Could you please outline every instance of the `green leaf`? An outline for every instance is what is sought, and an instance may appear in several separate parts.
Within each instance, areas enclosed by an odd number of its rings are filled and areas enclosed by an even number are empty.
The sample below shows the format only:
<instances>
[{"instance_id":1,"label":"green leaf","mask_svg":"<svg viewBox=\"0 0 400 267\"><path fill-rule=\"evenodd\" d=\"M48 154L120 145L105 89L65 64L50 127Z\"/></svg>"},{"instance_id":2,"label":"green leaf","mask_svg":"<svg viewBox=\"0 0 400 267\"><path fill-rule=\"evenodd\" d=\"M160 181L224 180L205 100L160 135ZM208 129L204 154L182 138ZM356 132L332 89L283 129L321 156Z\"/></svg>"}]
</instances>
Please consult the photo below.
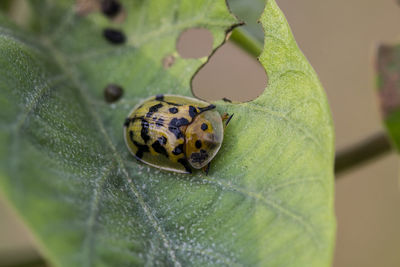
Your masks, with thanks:
<instances>
[{"instance_id":1,"label":"green leaf","mask_svg":"<svg viewBox=\"0 0 400 267\"><path fill-rule=\"evenodd\" d=\"M396 45L392 46L388 45L381 45L378 51L377 68L378 75L377 80L378 95L384 124L386 126L387 132L391 140L394 147L399 151L400 149L400 79L399 75L400 71L400 45Z\"/></svg>"},{"instance_id":2,"label":"green leaf","mask_svg":"<svg viewBox=\"0 0 400 267\"><path fill-rule=\"evenodd\" d=\"M125 147L122 125L131 108L143 98L160 93L190 95L190 79L207 58L195 59L180 58L176 50L176 40L181 32L190 27L204 27L212 32L214 49L224 42L226 33L236 22L223 1L123 1L126 18L123 24L114 24L96 12L83 17L76 15L72 1L36 1L31 33L18 30L4 19L0 20L0 189L35 235L44 256L55 266L131 266L135 265L216 266L329 266L331 262L335 228L333 205L333 129L326 97L315 73L298 48L282 13L272 0L268 1L261 20L266 33L264 50L260 59L269 76L269 84L264 93L254 101L243 103L215 102L219 111L235 114L226 131L224 143L213 163L208 177L200 171L190 176L164 172L136 162ZM117 83L125 89L124 97L115 104L104 103L103 88L110 83ZM103 39L102 30L106 27L119 28L127 35L127 42L123 45L112 45ZM171 55L176 59L170 68L163 68L163 58Z\"/></svg>"}]
</instances>

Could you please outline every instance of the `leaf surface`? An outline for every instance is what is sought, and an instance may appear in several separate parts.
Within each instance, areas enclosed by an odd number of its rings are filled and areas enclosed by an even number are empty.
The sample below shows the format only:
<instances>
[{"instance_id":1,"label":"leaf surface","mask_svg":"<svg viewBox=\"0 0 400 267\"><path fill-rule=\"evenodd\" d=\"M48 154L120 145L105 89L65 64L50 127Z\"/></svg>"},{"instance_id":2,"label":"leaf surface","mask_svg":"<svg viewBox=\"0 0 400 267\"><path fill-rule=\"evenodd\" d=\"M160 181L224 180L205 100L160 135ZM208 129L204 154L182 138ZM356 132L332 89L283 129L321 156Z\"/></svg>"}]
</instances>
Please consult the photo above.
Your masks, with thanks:
<instances>
[{"instance_id":1,"label":"leaf surface","mask_svg":"<svg viewBox=\"0 0 400 267\"><path fill-rule=\"evenodd\" d=\"M227 129L222 149L214 160L208 177L199 171L190 176L160 171L136 162L125 147L122 126L125 118L133 106L148 96L162 93L190 95L190 79L207 58L195 59L180 58L176 50L176 40L181 32L190 27L204 27L212 33L214 49L225 41L225 32L238 22L229 12L224 1L122 1L126 18L122 24L114 24L97 12L78 16L73 2L65 1L33 1L35 9L31 31L27 32L18 29L2 17L0 21L0 188L33 232L45 257L55 266L157 266L162 265L185 266L189 265L240 266L327 266L331 264L335 224L333 209L333 133L329 108L322 88L315 73L298 48L282 13L273 1L268 1L261 20L265 33L265 48L259 60L268 72L269 84L264 93L254 101L243 103L215 102L219 111L235 114ZM120 84L125 90L123 98L115 104L107 104L103 97L103 88L110 83ZM112 45L102 37L104 27L121 28L128 40L124 45ZM169 55L175 57L172 66L165 68L162 60Z\"/></svg>"}]
</instances>

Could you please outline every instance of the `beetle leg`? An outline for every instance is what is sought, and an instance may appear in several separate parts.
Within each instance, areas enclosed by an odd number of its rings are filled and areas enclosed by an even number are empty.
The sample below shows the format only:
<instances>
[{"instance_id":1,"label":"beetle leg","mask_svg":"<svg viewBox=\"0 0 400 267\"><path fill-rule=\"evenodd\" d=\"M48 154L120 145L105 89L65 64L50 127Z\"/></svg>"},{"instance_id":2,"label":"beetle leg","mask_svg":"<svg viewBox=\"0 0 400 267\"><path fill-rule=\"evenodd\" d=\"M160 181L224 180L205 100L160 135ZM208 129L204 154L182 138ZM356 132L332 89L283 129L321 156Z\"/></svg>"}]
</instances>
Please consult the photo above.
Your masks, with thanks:
<instances>
[{"instance_id":1,"label":"beetle leg","mask_svg":"<svg viewBox=\"0 0 400 267\"><path fill-rule=\"evenodd\" d=\"M210 170L210 164L212 163L208 163L207 165L202 168L202 169L205 173L208 177L209 168Z\"/></svg>"}]
</instances>

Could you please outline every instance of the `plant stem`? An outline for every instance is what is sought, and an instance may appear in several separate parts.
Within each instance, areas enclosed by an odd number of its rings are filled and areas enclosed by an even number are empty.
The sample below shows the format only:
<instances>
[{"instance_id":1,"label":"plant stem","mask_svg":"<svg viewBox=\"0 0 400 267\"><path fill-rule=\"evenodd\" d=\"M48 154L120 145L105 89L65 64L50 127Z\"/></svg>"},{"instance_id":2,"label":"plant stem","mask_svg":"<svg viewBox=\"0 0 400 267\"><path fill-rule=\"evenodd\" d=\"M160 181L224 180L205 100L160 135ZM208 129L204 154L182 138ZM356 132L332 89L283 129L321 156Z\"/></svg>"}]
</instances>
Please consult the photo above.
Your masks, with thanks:
<instances>
[{"instance_id":1,"label":"plant stem","mask_svg":"<svg viewBox=\"0 0 400 267\"><path fill-rule=\"evenodd\" d=\"M390 142L387 137L385 133L378 133L357 144L336 153L335 160L335 172L336 176L350 169L366 162L372 159L380 156L392 150Z\"/></svg>"},{"instance_id":2,"label":"plant stem","mask_svg":"<svg viewBox=\"0 0 400 267\"><path fill-rule=\"evenodd\" d=\"M1 266L10 267L44 267L48 266L45 260L41 258L35 258L37 259L32 259L28 261L16 263L15 264L11 264L1 265L1 262L0 264Z\"/></svg>"},{"instance_id":3,"label":"plant stem","mask_svg":"<svg viewBox=\"0 0 400 267\"><path fill-rule=\"evenodd\" d=\"M244 30L239 28L235 28L232 33L230 37L230 41L231 40L237 45L245 51L252 55L252 56L257 57L261 54L263 48L263 44Z\"/></svg>"}]
</instances>

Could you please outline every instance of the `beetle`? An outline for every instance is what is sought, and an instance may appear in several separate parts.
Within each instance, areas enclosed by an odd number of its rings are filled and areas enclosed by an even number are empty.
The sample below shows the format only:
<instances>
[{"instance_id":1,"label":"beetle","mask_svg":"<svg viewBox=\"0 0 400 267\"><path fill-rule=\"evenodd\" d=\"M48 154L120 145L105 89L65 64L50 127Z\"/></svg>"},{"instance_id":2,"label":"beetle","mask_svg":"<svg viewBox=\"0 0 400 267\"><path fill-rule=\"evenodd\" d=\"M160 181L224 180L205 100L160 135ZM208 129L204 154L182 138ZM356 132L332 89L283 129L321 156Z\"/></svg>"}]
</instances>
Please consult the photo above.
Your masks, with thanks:
<instances>
[{"instance_id":1,"label":"beetle","mask_svg":"<svg viewBox=\"0 0 400 267\"><path fill-rule=\"evenodd\" d=\"M134 156L138 160L147 164L164 170L182 173L192 173L192 168L197 169L203 169L207 174L209 169L210 163L220 149L223 140L225 127L229 122L233 115L224 114L222 117L213 104L193 98L175 95L158 95L149 98L137 105L129 114L124 123L124 136L125 142L129 150Z\"/></svg>"}]
</instances>

